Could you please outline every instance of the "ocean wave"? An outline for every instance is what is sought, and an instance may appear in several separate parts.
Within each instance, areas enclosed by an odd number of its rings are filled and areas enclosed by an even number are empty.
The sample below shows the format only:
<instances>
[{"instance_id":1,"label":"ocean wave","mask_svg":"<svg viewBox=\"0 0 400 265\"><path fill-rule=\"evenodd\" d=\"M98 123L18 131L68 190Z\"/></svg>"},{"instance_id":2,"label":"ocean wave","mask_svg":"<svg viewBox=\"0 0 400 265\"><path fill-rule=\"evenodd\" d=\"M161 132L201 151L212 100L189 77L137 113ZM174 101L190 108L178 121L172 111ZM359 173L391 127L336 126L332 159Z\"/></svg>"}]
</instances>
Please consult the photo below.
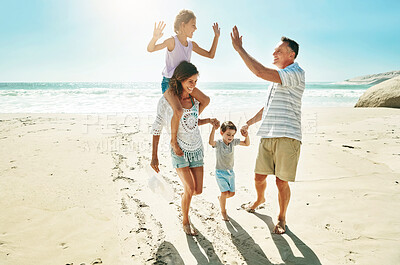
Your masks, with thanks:
<instances>
[{"instance_id":1,"label":"ocean wave","mask_svg":"<svg viewBox=\"0 0 400 265\"><path fill-rule=\"evenodd\" d=\"M162 97L160 83L102 83L98 82L86 83L73 83L0 83L0 103L2 107L2 112L19 113L25 112L40 113L48 112L63 113L101 113L124 112L155 112L158 100ZM264 105L268 92L268 86L264 83L201 83L201 90L211 98L211 102L207 110L241 110L249 106L260 107ZM354 105L359 97L366 90L366 86L342 85L323 83L312 83L307 85L303 95L303 106L349 106Z\"/></svg>"}]
</instances>

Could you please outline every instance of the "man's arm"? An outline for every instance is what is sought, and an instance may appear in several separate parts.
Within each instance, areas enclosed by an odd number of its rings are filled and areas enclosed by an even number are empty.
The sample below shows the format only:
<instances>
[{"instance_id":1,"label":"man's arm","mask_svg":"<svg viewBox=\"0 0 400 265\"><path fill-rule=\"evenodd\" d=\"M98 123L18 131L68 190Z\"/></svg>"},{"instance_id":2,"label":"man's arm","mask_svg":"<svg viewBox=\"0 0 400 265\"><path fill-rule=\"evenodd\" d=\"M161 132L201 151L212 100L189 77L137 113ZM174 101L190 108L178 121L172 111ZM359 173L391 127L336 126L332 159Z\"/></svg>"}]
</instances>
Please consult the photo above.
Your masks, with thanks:
<instances>
[{"instance_id":1,"label":"man's arm","mask_svg":"<svg viewBox=\"0 0 400 265\"><path fill-rule=\"evenodd\" d=\"M276 83L282 83L281 79L277 70L265 67L255 59L247 53L243 47L242 42L242 36L239 37L239 33L237 27L235 26L231 34L232 44L234 48L239 54L245 63L246 65L256 76L268 81Z\"/></svg>"},{"instance_id":2,"label":"man's arm","mask_svg":"<svg viewBox=\"0 0 400 265\"><path fill-rule=\"evenodd\" d=\"M256 115L246 122L247 125L249 126L254 124L257 123L257 122L262 120L262 116L264 109L263 107Z\"/></svg>"},{"instance_id":3,"label":"man's arm","mask_svg":"<svg viewBox=\"0 0 400 265\"><path fill-rule=\"evenodd\" d=\"M241 131L242 134L247 133L247 131L250 125L252 125L256 123L261 120L262 120L262 116L264 109L263 107L257 114L246 122L246 125L242 126Z\"/></svg>"}]
</instances>

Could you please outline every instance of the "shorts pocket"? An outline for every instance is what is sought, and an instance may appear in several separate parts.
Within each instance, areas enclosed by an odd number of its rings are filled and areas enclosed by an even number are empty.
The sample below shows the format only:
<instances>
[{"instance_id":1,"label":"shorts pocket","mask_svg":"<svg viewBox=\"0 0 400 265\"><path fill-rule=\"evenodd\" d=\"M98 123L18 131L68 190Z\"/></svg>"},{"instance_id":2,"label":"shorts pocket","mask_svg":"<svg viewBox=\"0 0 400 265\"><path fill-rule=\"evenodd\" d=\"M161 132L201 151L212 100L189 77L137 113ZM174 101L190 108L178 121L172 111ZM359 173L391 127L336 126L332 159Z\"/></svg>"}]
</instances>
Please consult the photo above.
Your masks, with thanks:
<instances>
[{"instance_id":1,"label":"shorts pocket","mask_svg":"<svg viewBox=\"0 0 400 265\"><path fill-rule=\"evenodd\" d=\"M292 148L295 153L297 153L299 151L301 144L301 142L295 139L290 139L289 137L288 141L289 139L289 144Z\"/></svg>"}]
</instances>

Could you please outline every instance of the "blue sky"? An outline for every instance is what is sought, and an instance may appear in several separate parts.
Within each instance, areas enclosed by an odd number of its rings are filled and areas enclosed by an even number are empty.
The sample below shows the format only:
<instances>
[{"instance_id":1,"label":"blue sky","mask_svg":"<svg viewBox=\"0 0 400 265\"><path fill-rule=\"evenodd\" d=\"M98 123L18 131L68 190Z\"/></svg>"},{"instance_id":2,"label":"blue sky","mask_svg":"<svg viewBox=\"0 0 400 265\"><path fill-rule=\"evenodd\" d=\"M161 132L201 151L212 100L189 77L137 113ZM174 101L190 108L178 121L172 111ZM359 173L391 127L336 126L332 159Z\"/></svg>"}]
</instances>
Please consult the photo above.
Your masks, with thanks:
<instances>
[{"instance_id":1,"label":"blue sky","mask_svg":"<svg viewBox=\"0 0 400 265\"><path fill-rule=\"evenodd\" d=\"M237 25L243 38L245 50L266 66L271 67L273 49L282 35L295 39L301 46L297 61L306 71L306 82L338 81L357 76L396 70L400 70L400 1L340 0L336 1L312 0L260 1L218 1L204 0L200 1L160 0L145 1L119 0L0 0L0 81L161 81L161 72L164 66L165 50L149 54L145 49L152 36L154 22L164 20L167 24L164 34L165 38L173 35L173 22L176 15L183 8L193 10L197 18L197 29L193 38L201 47L209 49L213 40L212 22L218 22L222 30L215 59L211 60L192 54L192 61L200 70L200 81L261 81L250 72L233 49L229 34L233 26Z\"/></svg>"}]
</instances>

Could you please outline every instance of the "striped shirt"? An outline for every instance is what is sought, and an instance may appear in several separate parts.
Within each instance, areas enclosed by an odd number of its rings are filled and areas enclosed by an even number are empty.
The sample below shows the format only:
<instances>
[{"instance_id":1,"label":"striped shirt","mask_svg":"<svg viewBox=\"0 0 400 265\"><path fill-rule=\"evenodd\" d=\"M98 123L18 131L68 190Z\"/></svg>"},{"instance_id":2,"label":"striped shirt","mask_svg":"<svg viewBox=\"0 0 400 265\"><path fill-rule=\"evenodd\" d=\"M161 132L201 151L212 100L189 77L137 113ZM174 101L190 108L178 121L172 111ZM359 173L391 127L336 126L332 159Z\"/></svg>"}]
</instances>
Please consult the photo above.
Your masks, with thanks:
<instances>
[{"instance_id":1,"label":"striped shirt","mask_svg":"<svg viewBox=\"0 0 400 265\"><path fill-rule=\"evenodd\" d=\"M284 68L278 70L282 83L283 84L275 83L271 84L268 91L268 97L264 107L262 122L257 134L263 138L271 138L286 137L302 141L301 122L301 101L303 92L305 88L305 72L296 62Z\"/></svg>"}]
</instances>

